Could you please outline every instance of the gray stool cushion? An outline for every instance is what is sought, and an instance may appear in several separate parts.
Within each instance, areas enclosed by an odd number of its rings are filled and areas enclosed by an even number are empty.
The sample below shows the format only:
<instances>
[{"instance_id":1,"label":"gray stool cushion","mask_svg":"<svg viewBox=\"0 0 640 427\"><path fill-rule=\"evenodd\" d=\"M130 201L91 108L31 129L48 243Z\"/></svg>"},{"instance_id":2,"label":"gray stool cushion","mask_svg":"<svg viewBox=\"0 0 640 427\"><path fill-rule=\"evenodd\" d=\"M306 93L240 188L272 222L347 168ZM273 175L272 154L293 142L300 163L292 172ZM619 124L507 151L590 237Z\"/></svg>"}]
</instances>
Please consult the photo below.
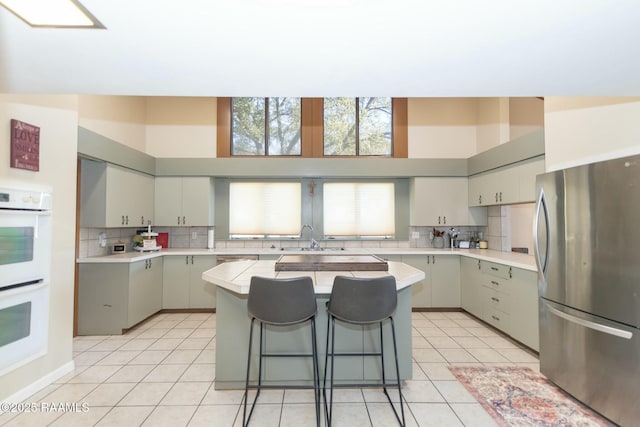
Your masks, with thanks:
<instances>
[{"instance_id":1,"label":"gray stool cushion","mask_svg":"<svg viewBox=\"0 0 640 427\"><path fill-rule=\"evenodd\" d=\"M329 313L336 318L349 323L360 324L377 323L393 315L397 305L397 298L396 281L394 276L386 276L375 278L360 278L344 276L336 276L334 282L330 300L327 307Z\"/></svg>"},{"instance_id":2,"label":"gray stool cushion","mask_svg":"<svg viewBox=\"0 0 640 427\"><path fill-rule=\"evenodd\" d=\"M275 325L288 325L302 322L309 319L316 314L317 310L316 298L311 277L286 278L281 279L253 276L251 279L247 305L248 311L251 316L264 323Z\"/></svg>"}]
</instances>

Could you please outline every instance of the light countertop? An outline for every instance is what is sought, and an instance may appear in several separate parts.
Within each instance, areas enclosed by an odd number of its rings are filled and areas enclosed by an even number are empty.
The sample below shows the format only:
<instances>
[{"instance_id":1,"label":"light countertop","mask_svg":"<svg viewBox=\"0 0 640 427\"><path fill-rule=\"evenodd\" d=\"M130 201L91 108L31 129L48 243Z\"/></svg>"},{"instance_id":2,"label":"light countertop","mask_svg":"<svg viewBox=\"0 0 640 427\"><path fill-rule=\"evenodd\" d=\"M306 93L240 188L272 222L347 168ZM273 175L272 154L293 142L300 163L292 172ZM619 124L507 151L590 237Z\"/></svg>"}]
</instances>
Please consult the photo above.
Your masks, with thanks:
<instances>
[{"instance_id":1,"label":"light countertop","mask_svg":"<svg viewBox=\"0 0 640 427\"><path fill-rule=\"evenodd\" d=\"M534 257L530 255L512 252L504 252L487 249L442 249L420 248L381 248L347 248L342 251L328 251L314 252L290 250L283 251L278 248L237 248L215 249L164 249L152 252L133 252L104 256L81 258L77 259L77 263L128 263L165 256L172 256L209 255L213 256L234 255L256 255L269 256L289 254L307 254L311 253L332 255L345 254L374 254L382 257L398 255L451 255L464 256L507 265L532 271L537 271Z\"/></svg>"},{"instance_id":2,"label":"light countertop","mask_svg":"<svg viewBox=\"0 0 640 427\"><path fill-rule=\"evenodd\" d=\"M218 286L239 294L248 294L252 276L257 276L279 278L289 278L305 276L310 276L313 280L316 294L330 294L335 276L342 275L357 277L377 277L389 275L396 276L396 289L401 290L425 278L425 272L400 262L388 261L389 271L348 271L344 272L334 271L275 271L275 260L269 260L261 261L247 260L221 264L203 273L202 279Z\"/></svg>"}]
</instances>

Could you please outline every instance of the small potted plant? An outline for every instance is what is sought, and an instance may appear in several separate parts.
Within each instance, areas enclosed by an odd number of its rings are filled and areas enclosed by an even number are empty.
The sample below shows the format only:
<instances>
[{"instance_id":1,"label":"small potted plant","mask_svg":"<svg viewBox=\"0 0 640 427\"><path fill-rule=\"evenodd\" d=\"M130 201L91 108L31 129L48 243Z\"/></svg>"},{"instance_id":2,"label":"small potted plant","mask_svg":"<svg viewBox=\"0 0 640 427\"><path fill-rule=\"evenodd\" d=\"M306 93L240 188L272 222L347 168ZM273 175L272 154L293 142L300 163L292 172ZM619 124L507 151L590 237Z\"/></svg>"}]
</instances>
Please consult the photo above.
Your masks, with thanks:
<instances>
[{"instance_id":1,"label":"small potted plant","mask_svg":"<svg viewBox=\"0 0 640 427\"><path fill-rule=\"evenodd\" d=\"M441 230L437 230L434 226L432 233L433 235L432 244L434 248L444 248L444 236L445 232Z\"/></svg>"}]
</instances>

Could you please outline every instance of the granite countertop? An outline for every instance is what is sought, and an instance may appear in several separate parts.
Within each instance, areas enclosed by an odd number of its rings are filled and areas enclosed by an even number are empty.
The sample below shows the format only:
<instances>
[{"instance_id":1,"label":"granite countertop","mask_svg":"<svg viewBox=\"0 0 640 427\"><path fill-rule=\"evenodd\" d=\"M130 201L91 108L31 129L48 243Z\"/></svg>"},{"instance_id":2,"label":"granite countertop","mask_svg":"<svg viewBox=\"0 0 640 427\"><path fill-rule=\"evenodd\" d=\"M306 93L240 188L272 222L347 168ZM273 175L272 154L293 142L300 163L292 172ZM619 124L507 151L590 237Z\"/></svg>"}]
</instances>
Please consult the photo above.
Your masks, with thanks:
<instances>
[{"instance_id":1,"label":"granite countertop","mask_svg":"<svg viewBox=\"0 0 640 427\"><path fill-rule=\"evenodd\" d=\"M373 254L381 256L388 255L458 255L507 265L532 271L537 271L535 260L532 255L513 252L504 252L487 249L442 249L420 248L346 248L342 251L331 250L311 253L332 255L345 254L362 254L366 255ZM105 256L78 258L77 263L128 263L165 256L206 255L216 256L221 255L268 255L299 254L309 254L309 251L298 250L288 250L284 251L279 248L241 248L207 249L164 249L152 252L130 252Z\"/></svg>"},{"instance_id":2,"label":"granite countertop","mask_svg":"<svg viewBox=\"0 0 640 427\"><path fill-rule=\"evenodd\" d=\"M425 272L401 262L388 262L389 271L348 271L344 272L334 271L275 271L275 260L269 260L261 261L249 260L221 264L203 273L202 279L218 286L239 294L249 294L250 280L252 276L287 278L306 276L312 277L316 294L330 294L335 276L340 275L345 275L357 277L377 277L389 275L395 275L397 291L403 289L425 278Z\"/></svg>"}]
</instances>

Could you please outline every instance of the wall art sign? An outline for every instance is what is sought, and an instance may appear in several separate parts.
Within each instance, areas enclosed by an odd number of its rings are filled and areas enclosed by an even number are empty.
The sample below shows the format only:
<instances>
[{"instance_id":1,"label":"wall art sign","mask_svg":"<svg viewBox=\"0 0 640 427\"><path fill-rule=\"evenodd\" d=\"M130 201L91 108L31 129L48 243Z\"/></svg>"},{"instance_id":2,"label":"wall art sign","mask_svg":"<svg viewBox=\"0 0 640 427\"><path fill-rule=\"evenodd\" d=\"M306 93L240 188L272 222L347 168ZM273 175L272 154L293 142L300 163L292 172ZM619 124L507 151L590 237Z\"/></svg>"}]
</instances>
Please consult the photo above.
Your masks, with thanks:
<instances>
[{"instance_id":1,"label":"wall art sign","mask_svg":"<svg viewBox=\"0 0 640 427\"><path fill-rule=\"evenodd\" d=\"M10 141L11 145L10 158L10 167L35 171L39 171L40 132L40 128L36 126L15 119L11 119L11 134Z\"/></svg>"}]
</instances>

